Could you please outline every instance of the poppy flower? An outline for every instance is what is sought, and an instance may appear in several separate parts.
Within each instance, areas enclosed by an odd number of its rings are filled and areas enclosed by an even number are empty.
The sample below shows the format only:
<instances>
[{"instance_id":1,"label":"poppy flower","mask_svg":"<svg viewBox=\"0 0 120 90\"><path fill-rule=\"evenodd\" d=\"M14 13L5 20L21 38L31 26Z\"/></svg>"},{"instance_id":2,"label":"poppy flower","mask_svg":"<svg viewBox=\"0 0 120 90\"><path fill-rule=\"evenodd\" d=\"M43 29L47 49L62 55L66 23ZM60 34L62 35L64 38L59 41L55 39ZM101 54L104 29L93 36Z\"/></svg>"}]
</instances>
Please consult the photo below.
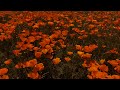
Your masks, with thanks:
<instances>
[{"instance_id":1,"label":"poppy flower","mask_svg":"<svg viewBox=\"0 0 120 90\"><path fill-rule=\"evenodd\" d=\"M48 49L42 49L42 53L46 54L48 51Z\"/></svg>"},{"instance_id":2,"label":"poppy flower","mask_svg":"<svg viewBox=\"0 0 120 90\"><path fill-rule=\"evenodd\" d=\"M26 67L34 67L37 63L37 59L32 59L34 60L30 60L26 62Z\"/></svg>"},{"instance_id":3,"label":"poppy flower","mask_svg":"<svg viewBox=\"0 0 120 90\"><path fill-rule=\"evenodd\" d=\"M74 52L69 52L71 51L67 52L68 55L72 55L73 53Z\"/></svg>"},{"instance_id":4,"label":"poppy flower","mask_svg":"<svg viewBox=\"0 0 120 90\"><path fill-rule=\"evenodd\" d=\"M90 75L87 75L88 79L92 79L94 78Z\"/></svg>"},{"instance_id":5,"label":"poppy flower","mask_svg":"<svg viewBox=\"0 0 120 90\"><path fill-rule=\"evenodd\" d=\"M12 60L13 59L9 59L4 62L7 66L8 65L11 64Z\"/></svg>"},{"instance_id":6,"label":"poppy flower","mask_svg":"<svg viewBox=\"0 0 120 90\"><path fill-rule=\"evenodd\" d=\"M98 67L93 66L87 69L89 70L87 71L91 72L98 71Z\"/></svg>"},{"instance_id":7,"label":"poppy flower","mask_svg":"<svg viewBox=\"0 0 120 90\"><path fill-rule=\"evenodd\" d=\"M90 59L92 55L92 54L87 53L82 55L81 54L81 58L86 59Z\"/></svg>"},{"instance_id":8,"label":"poppy flower","mask_svg":"<svg viewBox=\"0 0 120 90\"><path fill-rule=\"evenodd\" d=\"M53 64L59 64L61 62L60 58L57 58L53 59Z\"/></svg>"},{"instance_id":9,"label":"poppy flower","mask_svg":"<svg viewBox=\"0 0 120 90\"><path fill-rule=\"evenodd\" d=\"M29 36L28 38L28 42L34 42L35 41L35 37L33 36Z\"/></svg>"},{"instance_id":10,"label":"poppy flower","mask_svg":"<svg viewBox=\"0 0 120 90\"><path fill-rule=\"evenodd\" d=\"M13 55L14 53L17 57L20 53L21 55L20 50L13 50Z\"/></svg>"},{"instance_id":11,"label":"poppy flower","mask_svg":"<svg viewBox=\"0 0 120 90\"><path fill-rule=\"evenodd\" d=\"M40 49L37 47L33 47L34 52L35 51L38 51Z\"/></svg>"},{"instance_id":12,"label":"poppy flower","mask_svg":"<svg viewBox=\"0 0 120 90\"><path fill-rule=\"evenodd\" d=\"M65 36L68 34L68 30L64 30L63 32L62 30L62 35Z\"/></svg>"},{"instance_id":13,"label":"poppy flower","mask_svg":"<svg viewBox=\"0 0 120 90\"><path fill-rule=\"evenodd\" d=\"M23 64L21 63L19 63L14 66L16 67L14 68L19 69L23 67Z\"/></svg>"},{"instance_id":14,"label":"poppy flower","mask_svg":"<svg viewBox=\"0 0 120 90\"><path fill-rule=\"evenodd\" d=\"M71 60L71 58L67 57L63 58L66 60L64 61L68 61L67 62Z\"/></svg>"},{"instance_id":15,"label":"poppy flower","mask_svg":"<svg viewBox=\"0 0 120 90\"><path fill-rule=\"evenodd\" d=\"M39 79L39 75L38 72L32 72L30 73L29 73L26 75L30 78L35 79Z\"/></svg>"},{"instance_id":16,"label":"poppy flower","mask_svg":"<svg viewBox=\"0 0 120 90\"><path fill-rule=\"evenodd\" d=\"M113 69L116 70L119 74L120 72L120 66L117 66Z\"/></svg>"},{"instance_id":17,"label":"poppy flower","mask_svg":"<svg viewBox=\"0 0 120 90\"><path fill-rule=\"evenodd\" d=\"M40 71L44 69L44 64L42 63L38 63L40 64L36 64L35 67L36 70Z\"/></svg>"},{"instance_id":18,"label":"poppy flower","mask_svg":"<svg viewBox=\"0 0 120 90\"><path fill-rule=\"evenodd\" d=\"M111 64L113 67L118 66L118 62L115 60L108 60L107 62Z\"/></svg>"},{"instance_id":19,"label":"poppy flower","mask_svg":"<svg viewBox=\"0 0 120 90\"><path fill-rule=\"evenodd\" d=\"M3 75L7 73L8 71L8 69L6 68L1 68L0 71L0 75Z\"/></svg>"},{"instance_id":20,"label":"poppy flower","mask_svg":"<svg viewBox=\"0 0 120 90\"><path fill-rule=\"evenodd\" d=\"M51 26L55 24L54 23L49 21L48 24L49 25Z\"/></svg>"},{"instance_id":21,"label":"poppy flower","mask_svg":"<svg viewBox=\"0 0 120 90\"><path fill-rule=\"evenodd\" d=\"M84 53L85 52L77 51L77 54L80 56L82 56Z\"/></svg>"},{"instance_id":22,"label":"poppy flower","mask_svg":"<svg viewBox=\"0 0 120 90\"><path fill-rule=\"evenodd\" d=\"M9 76L7 75L2 75L0 78L1 79L9 79Z\"/></svg>"},{"instance_id":23,"label":"poppy flower","mask_svg":"<svg viewBox=\"0 0 120 90\"><path fill-rule=\"evenodd\" d=\"M104 65L100 65L99 68L100 70L104 72L108 72L108 66Z\"/></svg>"},{"instance_id":24,"label":"poppy flower","mask_svg":"<svg viewBox=\"0 0 120 90\"><path fill-rule=\"evenodd\" d=\"M42 54L42 52L35 51L35 56L36 58L40 58Z\"/></svg>"},{"instance_id":25,"label":"poppy flower","mask_svg":"<svg viewBox=\"0 0 120 90\"><path fill-rule=\"evenodd\" d=\"M81 51L82 50L82 46L80 45L75 45L76 49L77 50Z\"/></svg>"},{"instance_id":26,"label":"poppy flower","mask_svg":"<svg viewBox=\"0 0 120 90\"><path fill-rule=\"evenodd\" d=\"M40 43L41 47L45 47L46 43L47 42L40 42L39 45Z\"/></svg>"},{"instance_id":27,"label":"poppy flower","mask_svg":"<svg viewBox=\"0 0 120 90\"><path fill-rule=\"evenodd\" d=\"M101 59L100 62L100 64L103 64L105 61L105 59Z\"/></svg>"}]
</instances>

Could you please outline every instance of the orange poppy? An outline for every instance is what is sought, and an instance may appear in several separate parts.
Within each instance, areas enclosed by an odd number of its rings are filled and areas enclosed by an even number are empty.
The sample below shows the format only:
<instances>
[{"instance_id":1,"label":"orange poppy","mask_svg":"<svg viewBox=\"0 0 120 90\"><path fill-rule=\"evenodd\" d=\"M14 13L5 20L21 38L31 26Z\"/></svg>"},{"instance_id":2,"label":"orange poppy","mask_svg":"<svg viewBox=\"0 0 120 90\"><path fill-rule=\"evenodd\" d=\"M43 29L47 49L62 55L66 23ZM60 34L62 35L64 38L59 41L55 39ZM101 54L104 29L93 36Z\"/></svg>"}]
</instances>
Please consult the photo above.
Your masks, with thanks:
<instances>
[{"instance_id":1,"label":"orange poppy","mask_svg":"<svg viewBox=\"0 0 120 90\"><path fill-rule=\"evenodd\" d=\"M95 78L100 78L98 79L104 78L109 75L105 72L102 72L98 71L97 73L96 71Z\"/></svg>"},{"instance_id":2,"label":"orange poppy","mask_svg":"<svg viewBox=\"0 0 120 90\"><path fill-rule=\"evenodd\" d=\"M74 52L69 52L71 51L67 52L68 55L72 55L73 53Z\"/></svg>"},{"instance_id":3,"label":"orange poppy","mask_svg":"<svg viewBox=\"0 0 120 90\"><path fill-rule=\"evenodd\" d=\"M0 71L0 75L3 75L7 73L8 71L8 69L6 68L1 68Z\"/></svg>"},{"instance_id":4,"label":"orange poppy","mask_svg":"<svg viewBox=\"0 0 120 90\"><path fill-rule=\"evenodd\" d=\"M13 59L7 59L4 63L7 65L11 64L12 60Z\"/></svg>"},{"instance_id":5,"label":"orange poppy","mask_svg":"<svg viewBox=\"0 0 120 90\"><path fill-rule=\"evenodd\" d=\"M9 79L9 76L7 75L2 75L0 78L1 79Z\"/></svg>"},{"instance_id":6,"label":"orange poppy","mask_svg":"<svg viewBox=\"0 0 120 90\"><path fill-rule=\"evenodd\" d=\"M36 31L34 31L30 33L32 34L30 35L36 36L38 33Z\"/></svg>"},{"instance_id":7,"label":"orange poppy","mask_svg":"<svg viewBox=\"0 0 120 90\"><path fill-rule=\"evenodd\" d=\"M42 53L46 54L48 51L48 49L42 49Z\"/></svg>"},{"instance_id":8,"label":"orange poppy","mask_svg":"<svg viewBox=\"0 0 120 90\"><path fill-rule=\"evenodd\" d=\"M88 79L92 79L94 78L90 75L87 75Z\"/></svg>"},{"instance_id":9,"label":"orange poppy","mask_svg":"<svg viewBox=\"0 0 120 90\"><path fill-rule=\"evenodd\" d=\"M40 49L38 47L34 47L33 49L34 51L38 51Z\"/></svg>"},{"instance_id":10,"label":"orange poppy","mask_svg":"<svg viewBox=\"0 0 120 90\"><path fill-rule=\"evenodd\" d=\"M53 64L59 64L61 62L60 58L57 58L53 59Z\"/></svg>"},{"instance_id":11,"label":"orange poppy","mask_svg":"<svg viewBox=\"0 0 120 90\"><path fill-rule=\"evenodd\" d=\"M68 30L64 30L63 32L62 30L62 35L65 36L68 34Z\"/></svg>"},{"instance_id":12,"label":"orange poppy","mask_svg":"<svg viewBox=\"0 0 120 90\"><path fill-rule=\"evenodd\" d=\"M120 72L120 66L117 66L113 69L116 70L119 74Z\"/></svg>"},{"instance_id":13,"label":"orange poppy","mask_svg":"<svg viewBox=\"0 0 120 90\"><path fill-rule=\"evenodd\" d=\"M45 48L49 50L50 48L51 50L51 46L50 45L46 45Z\"/></svg>"},{"instance_id":14,"label":"orange poppy","mask_svg":"<svg viewBox=\"0 0 120 90\"><path fill-rule=\"evenodd\" d=\"M15 69L16 67L18 69L23 67L23 64L21 63L19 63L15 65Z\"/></svg>"},{"instance_id":15,"label":"orange poppy","mask_svg":"<svg viewBox=\"0 0 120 90\"><path fill-rule=\"evenodd\" d=\"M101 59L100 62L100 64L103 64L105 61L105 59Z\"/></svg>"},{"instance_id":16,"label":"orange poppy","mask_svg":"<svg viewBox=\"0 0 120 90\"><path fill-rule=\"evenodd\" d=\"M112 78L115 79L120 79L120 76L118 75L112 75Z\"/></svg>"},{"instance_id":17,"label":"orange poppy","mask_svg":"<svg viewBox=\"0 0 120 90\"><path fill-rule=\"evenodd\" d=\"M33 59L26 62L26 67L34 67L37 63L37 59Z\"/></svg>"},{"instance_id":18,"label":"orange poppy","mask_svg":"<svg viewBox=\"0 0 120 90\"><path fill-rule=\"evenodd\" d=\"M80 45L75 45L77 50L81 50L80 51L82 50L82 46Z\"/></svg>"},{"instance_id":19,"label":"orange poppy","mask_svg":"<svg viewBox=\"0 0 120 90\"><path fill-rule=\"evenodd\" d=\"M108 72L108 66L104 65L100 65L99 68L100 70L104 72Z\"/></svg>"},{"instance_id":20,"label":"orange poppy","mask_svg":"<svg viewBox=\"0 0 120 90\"><path fill-rule=\"evenodd\" d=\"M54 26L54 22L50 22L49 20L48 25L52 26L53 24Z\"/></svg>"},{"instance_id":21,"label":"orange poppy","mask_svg":"<svg viewBox=\"0 0 120 90\"><path fill-rule=\"evenodd\" d=\"M47 42L40 42L39 45L40 43L41 47L45 47L46 43Z\"/></svg>"},{"instance_id":22,"label":"orange poppy","mask_svg":"<svg viewBox=\"0 0 120 90\"><path fill-rule=\"evenodd\" d=\"M108 60L107 62L111 64L113 67L118 66L118 62L115 60Z\"/></svg>"},{"instance_id":23,"label":"orange poppy","mask_svg":"<svg viewBox=\"0 0 120 90\"><path fill-rule=\"evenodd\" d=\"M36 70L40 71L44 69L44 64L42 63L38 63L40 64L36 64L35 67Z\"/></svg>"},{"instance_id":24,"label":"orange poppy","mask_svg":"<svg viewBox=\"0 0 120 90\"><path fill-rule=\"evenodd\" d=\"M35 51L35 56L36 58L40 58L42 54L42 52Z\"/></svg>"},{"instance_id":25,"label":"orange poppy","mask_svg":"<svg viewBox=\"0 0 120 90\"><path fill-rule=\"evenodd\" d=\"M71 58L67 57L64 58L67 62L71 60Z\"/></svg>"},{"instance_id":26,"label":"orange poppy","mask_svg":"<svg viewBox=\"0 0 120 90\"><path fill-rule=\"evenodd\" d=\"M14 53L17 57L20 53L21 55L20 50L13 50L13 55Z\"/></svg>"},{"instance_id":27,"label":"orange poppy","mask_svg":"<svg viewBox=\"0 0 120 90\"><path fill-rule=\"evenodd\" d=\"M27 77L34 79L39 79L39 75L38 72L32 72L26 75L29 76Z\"/></svg>"},{"instance_id":28,"label":"orange poppy","mask_svg":"<svg viewBox=\"0 0 120 90\"><path fill-rule=\"evenodd\" d=\"M77 51L77 54L80 56L82 56L84 53L85 52Z\"/></svg>"},{"instance_id":29,"label":"orange poppy","mask_svg":"<svg viewBox=\"0 0 120 90\"><path fill-rule=\"evenodd\" d=\"M82 55L81 54L81 58L86 59L90 59L92 55L92 54L87 53Z\"/></svg>"},{"instance_id":30,"label":"orange poppy","mask_svg":"<svg viewBox=\"0 0 120 90\"><path fill-rule=\"evenodd\" d=\"M41 39L41 36L35 36L36 41L37 40Z\"/></svg>"},{"instance_id":31,"label":"orange poppy","mask_svg":"<svg viewBox=\"0 0 120 90\"><path fill-rule=\"evenodd\" d=\"M35 41L35 37L33 36L29 36L28 38L28 42L34 42Z\"/></svg>"},{"instance_id":32,"label":"orange poppy","mask_svg":"<svg viewBox=\"0 0 120 90\"><path fill-rule=\"evenodd\" d=\"M91 72L98 71L98 67L93 66L87 69L89 70L87 71Z\"/></svg>"}]
</instances>

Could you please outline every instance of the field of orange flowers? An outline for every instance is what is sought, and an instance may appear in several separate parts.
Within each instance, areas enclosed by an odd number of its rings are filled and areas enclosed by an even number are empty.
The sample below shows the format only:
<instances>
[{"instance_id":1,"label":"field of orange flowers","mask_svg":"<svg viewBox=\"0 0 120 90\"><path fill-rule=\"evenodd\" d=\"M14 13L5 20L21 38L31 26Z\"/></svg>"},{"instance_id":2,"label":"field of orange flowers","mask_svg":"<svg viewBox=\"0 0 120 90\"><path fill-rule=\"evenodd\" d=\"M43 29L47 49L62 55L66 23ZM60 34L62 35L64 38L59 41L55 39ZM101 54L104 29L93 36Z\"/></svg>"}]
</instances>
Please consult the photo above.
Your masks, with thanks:
<instances>
[{"instance_id":1,"label":"field of orange flowers","mask_svg":"<svg viewBox=\"0 0 120 90\"><path fill-rule=\"evenodd\" d=\"M120 11L0 11L0 79L120 79L120 24Z\"/></svg>"}]
</instances>

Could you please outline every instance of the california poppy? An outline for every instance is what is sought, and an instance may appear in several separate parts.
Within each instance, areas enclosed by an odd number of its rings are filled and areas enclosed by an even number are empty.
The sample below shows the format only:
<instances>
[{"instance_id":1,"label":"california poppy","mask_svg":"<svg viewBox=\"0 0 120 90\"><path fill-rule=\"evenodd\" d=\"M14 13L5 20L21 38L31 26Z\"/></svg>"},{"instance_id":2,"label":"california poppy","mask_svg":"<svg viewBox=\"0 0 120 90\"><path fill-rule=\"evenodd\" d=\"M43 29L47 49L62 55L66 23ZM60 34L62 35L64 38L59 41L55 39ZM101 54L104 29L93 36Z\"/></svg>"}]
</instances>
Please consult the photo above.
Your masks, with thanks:
<instances>
[{"instance_id":1,"label":"california poppy","mask_svg":"<svg viewBox=\"0 0 120 90\"><path fill-rule=\"evenodd\" d=\"M3 75L7 73L8 71L8 69L6 68L1 68L0 71L0 75Z\"/></svg>"},{"instance_id":2,"label":"california poppy","mask_svg":"<svg viewBox=\"0 0 120 90\"><path fill-rule=\"evenodd\" d=\"M71 58L67 57L63 58L66 60L64 61L68 61L67 62L71 60Z\"/></svg>"},{"instance_id":3,"label":"california poppy","mask_svg":"<svg viewBox=\"0 0 120 90\"><path fill-rule=\"evenodd\" d=\"M7 65L11 64L12 60L13 59L7 59L4 63Z\"/></svg>"},{"instance_id":4,"label":"california poppy","mask_svg":"<svg viewBox=\"0 0 120 90\"><path fill-rule=\"evenodd\" d=\"M42 63L38 63L40 64L36 64L35 67L36 70L40 71L44 69L44 64Z\"/></svg>"},{"instance_id":5,"label":"california poppy","mask_svg":"<svg viewBox=\"0 0 120 90\"><path fill-rule=\"evenodd\" d=\"M104 65L100 65L99 68L100 70L104 72L108 72L108 66Z\"/></svg>"},{"instance_id":6,"label":"california poppy","mask_svg":"<svg viewBox=\"0 0 120 90\"><path fill-rule=\"evenodd\" d=\"M69 51L67 53L68 55L72 55L74 53Z\"/></svg>"},{"instance_id":7,"label":"california poppy","mask_svg":"<svg viewBox=\"0 0 120 90\"><path fill-rule=\"evenodd\" d=\"M26 67L34 67L37 63L37 59L33 59L26 62Z\"/></svg>"},{"instance_id":8,"label":"california poppy","mask_svg":"<svg viewBox=\"0 0 120 90\"><path fill-rule=\"evenodd\" d=\"M35 51L35 56L36 58L40 58L42 54L42 52Z\"/></svg>"},{"instance_id":9,"label":"california poppy","mask_svg":"<svg viewBox=\"0 0 120 90\"><path fill-rule=\"evenodd\" d=\"M30 72L32 73L28 73L27 76L30 78L34 79L38 79L39 77L39 76L38 72Z\"/></svg>"},{"instance_id":10,"label":"california poppy","mask_svg":"<svg viewBox=\"0 0 120 90\"><path fill-rule=\"evenodd\" d=\"M60 58L57 58L53 59L53 64L59 64L61 62Z\"/></svg>"}]
</instances>

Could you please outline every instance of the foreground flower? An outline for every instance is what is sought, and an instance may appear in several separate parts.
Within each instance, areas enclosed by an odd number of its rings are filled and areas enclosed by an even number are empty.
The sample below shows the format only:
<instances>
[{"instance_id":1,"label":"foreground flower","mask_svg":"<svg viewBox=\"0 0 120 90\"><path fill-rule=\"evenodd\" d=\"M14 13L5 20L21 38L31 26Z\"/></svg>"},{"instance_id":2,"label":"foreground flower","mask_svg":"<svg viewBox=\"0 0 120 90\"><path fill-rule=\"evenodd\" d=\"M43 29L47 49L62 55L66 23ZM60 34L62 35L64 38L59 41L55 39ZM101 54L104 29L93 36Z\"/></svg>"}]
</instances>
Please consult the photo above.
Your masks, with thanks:
<instances>
[{"instance_id":1,"label":"foreground flower","mask_svg":"<svg viewBox=\"0 0 120 90\"><path fill-rule=\"evenodd\" d=\"M3 75L7 73L8 71L8 69L6 68L1 68L0 71L0 75Z\"/></svg>"},{"instance_id":2,"label":"foreground flower","mask_svg":"<svg viewBox=\"0 0 120 90\"><path fill-rule=\"evenodd\" d=\"M67 57L63 58L66 60L64 61L68 61L67 62L71 60L71 58Z\"/></svg>"},{"instance_id":3,"label":"foreground flower","mask_svg":"<svg viewBox=\"0 0 120 90\"><path fill-rule=\"evenodd\" d=\"M12 60L13 59L9 59L5 61L4 64L8 65L11 64Z\"/></svg>"},{"instance_id":4,"label":"foreground flower","mask_svg":"<svg viewBox=\"0 0 120 90\"><path fill-rule=\"evenodd\" d=\"M60 58L57 58L53 59L53 64L59 64L61 62Z\"/></svg>"}]
</instances>

